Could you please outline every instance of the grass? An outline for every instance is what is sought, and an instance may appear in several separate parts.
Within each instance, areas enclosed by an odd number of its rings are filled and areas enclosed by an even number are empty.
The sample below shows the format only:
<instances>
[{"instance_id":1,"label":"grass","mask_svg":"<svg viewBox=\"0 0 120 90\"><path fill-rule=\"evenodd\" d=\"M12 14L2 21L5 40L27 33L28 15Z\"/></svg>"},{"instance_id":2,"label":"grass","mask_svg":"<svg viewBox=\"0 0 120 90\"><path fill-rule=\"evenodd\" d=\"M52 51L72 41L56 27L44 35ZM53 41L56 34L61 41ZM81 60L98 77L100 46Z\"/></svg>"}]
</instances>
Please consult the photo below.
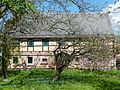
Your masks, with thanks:
<instances>
[{"instance_id":1,"label":"grass","mask_svg":"<svg viewBox=\"0 0 120 90\"><path fill-rule=\"evenodd\" d=\"M110 70L101 71L97 71L97 70L92 72L88 70L69 69L64 70L61 76L61 78L60 80L56 82L52 82L51 79L54 75L55 71L53 70L37 69L33 69L35 70L27 71L9 71L9 78L4 80L1 76L0 79L0 90L120 90L120 71Z\"/></svg>"}]
</instances>

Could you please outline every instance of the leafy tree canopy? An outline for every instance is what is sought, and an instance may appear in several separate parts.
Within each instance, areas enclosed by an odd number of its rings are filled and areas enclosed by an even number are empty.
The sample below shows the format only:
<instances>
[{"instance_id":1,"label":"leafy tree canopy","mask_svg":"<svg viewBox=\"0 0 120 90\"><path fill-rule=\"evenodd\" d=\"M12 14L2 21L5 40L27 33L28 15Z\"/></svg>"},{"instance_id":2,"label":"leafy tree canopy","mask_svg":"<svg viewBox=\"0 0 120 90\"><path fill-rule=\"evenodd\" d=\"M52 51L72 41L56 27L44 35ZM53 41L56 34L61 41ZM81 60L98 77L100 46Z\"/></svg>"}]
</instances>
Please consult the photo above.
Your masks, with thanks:
<instances>
[{"instance_id":1,"label":"leafy tree canopy","mask_svg":"<svg viewBox=\"0 0 120 90\"><path fill-rule=\"evenodd\" d=\"M27 12L32 11L36 12L35 11L34 8L35 8L30 0L0 0L0 20L2 18L7 14L8 14L9 11L14 17L14 14L18 14L22 15Z\"/></svg>"}]
</instances>

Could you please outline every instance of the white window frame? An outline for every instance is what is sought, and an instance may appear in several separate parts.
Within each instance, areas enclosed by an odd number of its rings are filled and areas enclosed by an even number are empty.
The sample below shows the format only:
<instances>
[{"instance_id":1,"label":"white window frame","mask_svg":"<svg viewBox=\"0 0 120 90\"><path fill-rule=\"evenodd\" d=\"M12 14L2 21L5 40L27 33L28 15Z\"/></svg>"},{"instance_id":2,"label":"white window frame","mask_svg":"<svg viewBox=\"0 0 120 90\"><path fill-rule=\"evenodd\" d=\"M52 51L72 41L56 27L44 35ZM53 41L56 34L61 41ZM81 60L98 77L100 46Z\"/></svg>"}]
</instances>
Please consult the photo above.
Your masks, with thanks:
<instances>
[{"instance_id":1,"label":"white window frame","mask_svg":"<svg viewBox=\"0 0 120 90\"><path fill-rule=\"evenodd\" d=\"M34 57L32 56L27 56L27 60L26 61L27 65L33 65L34 63ZM32 63L28 63L28 57L32 57Z\"/></svg>"},{"instance_id":2,"label":"white window frame","mask_svg":"<svg viewBox=\"0 0 120 90\"><path fill-rule=\"evenodd\" d=\"M0 57L2 57L2 53L0 51Z\"/></svg>"},{"instance_id":3,"label":"white window frame","mask_svg":"<svg viewBox=\"0 0 120 90\"><path fill-rule=\"evenodd\" d=\"M20 63L20 59L19 56L13 56L12 59L12 64L19 64ZM18 63L13 63L13 57L18 57Z\"/></svg>"},{"instance_id":4,"label":"white window frame","mask_svg":"<svg viewBox=\"0 0 120 90\"><path fill-rule=\"evenodd\" d=\"M42 63L46 63L44 64L48 63L48 57L44 57L46 56L40 58L40 64ZM42 59L45 59L43 58L47 59L47 62L43 62Z\"/></svg>"}]
</instances>

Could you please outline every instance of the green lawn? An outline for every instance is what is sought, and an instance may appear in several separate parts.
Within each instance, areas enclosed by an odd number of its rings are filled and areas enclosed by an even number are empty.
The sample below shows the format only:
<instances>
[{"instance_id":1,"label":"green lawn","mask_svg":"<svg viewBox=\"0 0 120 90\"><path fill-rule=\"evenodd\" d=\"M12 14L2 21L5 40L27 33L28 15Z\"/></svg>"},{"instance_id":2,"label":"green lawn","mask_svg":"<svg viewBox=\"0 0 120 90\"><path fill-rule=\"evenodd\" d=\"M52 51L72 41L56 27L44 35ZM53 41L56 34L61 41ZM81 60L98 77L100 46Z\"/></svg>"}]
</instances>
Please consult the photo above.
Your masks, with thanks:
<instances>
[{"instance_id":1,"label":"green lawn","mask_svg":"<svg viewBox=\"0 0 120 90\"><path fill-rule=\"evenodd\" d=\"M60 81L56 82L51 82L51 79L55 72L54 71L54 70L36 69L29 71L9 71L9 78L4 80L0 76L0 90L120 90L120 71L95 71L91 72L87 70L69 69L64 70L64 72L62 73Z\"/></svg>"}]
</instances>

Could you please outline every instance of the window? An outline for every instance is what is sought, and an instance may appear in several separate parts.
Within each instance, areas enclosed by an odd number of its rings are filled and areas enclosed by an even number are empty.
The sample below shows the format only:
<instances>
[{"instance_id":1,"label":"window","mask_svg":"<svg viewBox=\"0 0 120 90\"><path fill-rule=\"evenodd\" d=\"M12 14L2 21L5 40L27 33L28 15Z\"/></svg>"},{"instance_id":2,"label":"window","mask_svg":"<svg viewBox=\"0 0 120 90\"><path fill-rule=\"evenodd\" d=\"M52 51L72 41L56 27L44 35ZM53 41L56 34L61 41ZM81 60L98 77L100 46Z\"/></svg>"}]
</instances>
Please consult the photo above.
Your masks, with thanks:
<instances>
[{"instance_id":1,"label":"window","mask_svg":"<svg viewBox=\"0 0 120 90\"><path fill-rule=\"evenodd\" d=\"M34 45L34 41L31 39L29 39L28 42L28 47L33 47Z\"/></svg>"},{"instance_id":2,"label":"window","mask_svg":"<svg viewBox=\"0 0 120 90\"><path fill-rule=\"evenodd\" d=\"M21 42L17 39L15 39L14 42L14 47L19 47L20 43Z\"/></svg>"},{"instance_id":3,"label":"window","mask_svg":"<svg viewBox=\"0 0 120 90\"><path fill-rule=\"evenodd\" d=\"M60 41L59 45L60 43L60 46L64 46L65 45L65 41Z\"/></svg>"},{"instance_id":4,"label":"window","mask_svg":"<svg viewBox=\"0 0 120 90\"><path fill-rule=\"evenodd\" d=\"M40 65L47 65L48 64L47 60L48 62L48 58L44 57L43 58L42 56Z\"/></svg>"},{"instance_id":5,"label":"window","mask_svg":"<svg viewBox=\"0 0 120 90\"><path fill-rule=\"evenodd\" d=\"M13 57L13 63L18 63L18 57Z\"/></svg>"},{"instance_id":6,"label":"window","mask_svg":"<svg viewBox=\"0 0 120 90\"><path fill-rule=\"evenodd\" d=\"M47 62L47 58L42 58L42 62Z\"/></svg>"},{"instance_id":7,"label":"window","mask_svg":"<svg viewBox=\"0 0 120 90\"><path fill-rule=\"evenodd\" d=\"M28 64L32 64L33 62L33 57L28 57Z\"/></svg>"},{"instance_id":8,"label":"window","mask_svg":"<svg viewBox=\"0 0 120 90\"><path fill-rule=\"evenodd\" d=\"M80 43L80 40L79 39L75 39L74 41L73 39L73 43L77 43L76 44Z\"/></svg>"},{"instance_id":9,"label":"window","mask_svg":"<svg viewBox=\"0 0 120 90\"><path fill-rule=\"evenodd\" d=\"M43 39L42 42L42 46L49 46L49 40L45 39Z\"/></svg>"},{"instance_id":10,"label":"window","mask_svg":"<svg viewBox=\"0 0 120 90\"><path fill-rule=\"evenodd\" d=\"M2 50L0 50L0 58L2 55Z\"/></svg>"}]
</instances>

